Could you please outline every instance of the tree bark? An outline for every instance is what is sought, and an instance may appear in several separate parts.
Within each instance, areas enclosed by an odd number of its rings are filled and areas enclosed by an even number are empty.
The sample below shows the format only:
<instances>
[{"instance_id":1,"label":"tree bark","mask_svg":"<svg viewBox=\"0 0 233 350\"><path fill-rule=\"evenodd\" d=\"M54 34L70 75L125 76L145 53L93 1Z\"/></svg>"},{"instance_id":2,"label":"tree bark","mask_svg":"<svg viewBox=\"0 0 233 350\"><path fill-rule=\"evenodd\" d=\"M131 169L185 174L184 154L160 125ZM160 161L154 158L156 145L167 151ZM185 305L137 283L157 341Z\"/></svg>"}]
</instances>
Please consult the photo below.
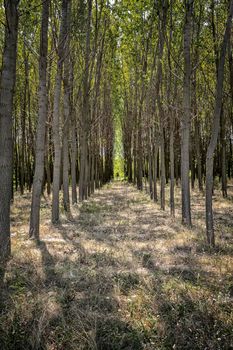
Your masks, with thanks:
<instances>
[{"instance_id":1,"label":"tree bark","mask_svg":"<svg viewBox=\"0 0 233 350\"><path fill-rule=\"evenodd\" d=\"M55 224L59 222L59 214L60 216L59 203L60 180L61 172L61 153L62 155L61 146L60 109L61 88L62 80L62 71L64 59L64 47L66 36L67 11L68 7L69 0L62 0L62 16L60 28L58 48L58 55L57 70L56 74L54 95L53 116L53 123L52 127L53 131L54 154L53 175L53 188L52 211L52 223Z\"/></svg>"},{"instance_id":2,"label":"tree bark","mask_svg":"<svg viewBox=\"0 0 233 350\"><path fill-rule=\"evenodd\" d=\"M154 202L158 202L157 185L157 181L158 165L157 167L158 163L158 146L157 142L155 142L154 147L154 160L153 164L154 168L153 189L153 196Z\"/></svg>"},{"instance_id":3,"label":"tree bark","mask_svg":"<svg viewBox=\"0 0 233 350\"><path fill-rule=\"evenodd\" d=\"M174 189L175 185L174 166L174 126L175 128L174 121L174 116L172 112L170 112L170 210L171 216L175 217L175 208Z\"/></svg>"},{"instance_id":4,"label":"tree bark","mask_svg":"<svg viewBox=\"0 0 233 350\"><path fill-rule=\"evenodd\" d=\"M70 91L71 86L70 83L70 43L69 32L70 28L69 23L70 17L69 19L70 13L70 1L67 8L66 21L64 30L65 34L64 51L64 75L63 79L64 91L64 96L63 100L64 112L63 137L63 169L62 167L63 173L63 204L65 212L68 218L71 218L70 204L69 191L69 143L68 143L71 111L71 107L70 98L71 100Z\"/></svg>"},{"instance_id":5,"label":"tree bark","mask_svg":"<svg viewBox=\"0 0 233 350\"><path fill-rule=\"evenodd\" d=\"M218 64L218 69L216 85L215 106L213 115L212 128L211 136L207 151L206 160L206 198L205 202L206 208L206 229L207 241L210 246L214 246L215 244L214 226L213 217L212 199L213 187L213 175L214 153L217 145L217 141L220 127L220 120L222 104L223 90L224 75L224 71L226 52L227 46L229 42L232 25L233 9L233 0L231 0L230 3L229 12L225 31L220 53Z\"/></svg>"},{"instance_id":6,"label":"tree bark","mask_svg":"<svg viewBox=\"0 0 233 350\"><path fill-rule=\"evenodd\" d=\"M79 201L82 201L87 198L87 191L88 169L88 128L90 116L89 94L90 82L90 51L91 29L92 3L92 0L88 0L88 10L87 19L86 36L85 59L85 72L83 86L83 96L82 109L80 137L80 168L79 191Z\"/></svg>"},{"instance_id":7,"label":"tree bark","mask_svg":"<svg viewBox=\"0 0 233 350\"><path fill-rule=\"evenodd\" d=\"M10 203L12 196L13 151L13 142L12 137L13 119L12 115L13 109L13 100L15 83L16 71L17 46L18 24L18 10L17 12L19 1L17 0L5 0L4 2L6 19L3 58L0 81L0 172L1 176L0 185L0 262L5 260L9 256L11 247L10 246Z\"/></svg>"},{"instance_id":8,"label":"tree bark","mask_svg":"<svg viewBox=\"0 0 233 350\"><path fill-rule=\"evenodd\" d=\"M74 89L74 63L72 59L72 57L70 57L71 70L70 71L70 99L71 107L70 105L71 111L70 109L71 117L71 157L70 155L71 161L71 177L72 197L72 204L76 204L77 202L77 156L78 152L77 143L77 123L74 103L73 99Z\"/></svg>"},{"instance_id":9,"label":"tree bark","mask_svg":"<svg viewBox=\"0 0 233 350\"><path fill-rule=\"evenodd\" d=\"M181 120L181 179L182 201L182 223L190 227L192 224L191 219L190 196L189 169L190 157L189 146L190 148L190 135L191 113L191 88L190 84L191 80L191 59L190 55L191 41L191 32L193 9L193 0L185 0L186 8L185 16L184 35L184 74L183 97L183 114Z\"/></svg>"},{"instance_id":10,"label":"tree bark","mask_svg":"<svg viewBox=\"0 0 233 350\"><path fill-rule=\"evenodd\" d=\"M38 121L36 135L35 158L35 169L34 173L33 186L31 207L30 222L29 237L39 240L40 207L42 187L43 183L44 172L45 150L45 144L46 124L48 108L47 83L47 65L48 43L48 30L49 12L50 0L43 1L42 10L41 30L40 49L39 72L39 87L38 98L39 102Z\"/></svg>"},{"instance_id":11,"label":"tree bark","mask_svg":"<svg viewBox=\"0 0 233 350\"><path fill-rule=\"evenodd\" d=\"M221 124L220 128L220 132L221 152L221 174L222 190L222 194L224 198L227 198L227 178L226 159L226 131L225 122L226 124L225 112L222 106L222 109L220 119L220 124Z\"/></svg>"}]
</instances>

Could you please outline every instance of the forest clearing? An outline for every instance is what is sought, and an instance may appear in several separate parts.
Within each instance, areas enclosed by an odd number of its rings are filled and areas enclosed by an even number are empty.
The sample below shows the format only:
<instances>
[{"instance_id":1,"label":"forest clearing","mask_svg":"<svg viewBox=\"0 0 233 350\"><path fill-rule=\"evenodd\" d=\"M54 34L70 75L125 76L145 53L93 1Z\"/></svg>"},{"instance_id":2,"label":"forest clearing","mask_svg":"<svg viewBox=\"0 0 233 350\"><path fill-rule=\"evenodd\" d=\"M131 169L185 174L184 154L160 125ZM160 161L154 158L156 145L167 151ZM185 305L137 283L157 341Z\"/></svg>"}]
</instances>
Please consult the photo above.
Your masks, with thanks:
<instances>
[{"instance_id":1,"label":"forest clearing","mask_svg":"<svg viewBox=\"0 0 233 350\"><path fill-rule=\"evenodd\" d=\"M0 350L233 350L233 28L233 0L3 0L0 5L0 303Z\"/></svg>"}]
</instances>

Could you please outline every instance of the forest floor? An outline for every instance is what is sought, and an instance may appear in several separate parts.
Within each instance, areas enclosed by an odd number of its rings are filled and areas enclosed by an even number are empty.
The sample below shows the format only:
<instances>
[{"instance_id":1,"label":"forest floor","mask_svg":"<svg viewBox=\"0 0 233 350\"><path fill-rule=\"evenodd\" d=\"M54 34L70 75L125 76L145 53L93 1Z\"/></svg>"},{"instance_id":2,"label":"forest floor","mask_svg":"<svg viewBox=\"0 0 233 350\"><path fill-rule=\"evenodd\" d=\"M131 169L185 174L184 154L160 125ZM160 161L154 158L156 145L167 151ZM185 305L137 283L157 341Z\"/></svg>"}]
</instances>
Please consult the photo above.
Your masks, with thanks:
<instances>
[{"instance_id":1,"label":"forest floor","mask_svg":"<svg viewBox=\"0 0 233 350\"><path fill-rule=\"evenodd\" d=\"M233 191L229 192L229 199L223 199L217 191L214 198L217 242L217 249L211 250L205 246L204 213L204 196L196 191L192 195L193 231L186 229L180 223L179 188L176 194L178 207L175 220L169 216L169 207L163 213L157 204L150 201L148 195L123 182L113 182L97 192L87 201L72 207L73 221L68 221L63 212L60 226L53 227L50 223L51 203L49 199L43 199L41 215L41 242L37 244L27 239L30 204L30 194L17 195L12 210L12 257L7 266L5 276L5 282L0 300L0 350L26 350L30 349L67 350L95 349L102 350L179 349L202 350L233 349L233 204Z\"/></svg>"}]
</instances>

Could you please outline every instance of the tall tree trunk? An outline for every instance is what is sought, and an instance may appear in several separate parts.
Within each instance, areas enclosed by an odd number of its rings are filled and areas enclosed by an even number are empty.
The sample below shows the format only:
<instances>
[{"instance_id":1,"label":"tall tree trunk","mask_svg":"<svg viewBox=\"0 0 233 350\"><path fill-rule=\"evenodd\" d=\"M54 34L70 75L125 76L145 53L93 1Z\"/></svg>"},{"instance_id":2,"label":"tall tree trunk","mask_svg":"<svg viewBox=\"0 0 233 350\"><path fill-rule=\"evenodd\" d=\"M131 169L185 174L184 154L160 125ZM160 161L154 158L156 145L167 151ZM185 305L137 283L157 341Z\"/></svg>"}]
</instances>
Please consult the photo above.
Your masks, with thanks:
<instances>
[{"instance_id":1,"label":"tall tree trunk","mask_svg":"<svg viewBox=\"0 0 233 350\"><path fill-rule=\"evenodd\" d=\"M138 190L142 190L143 188L143 158L142 139L142 134L140 118L141 118L140 113L139 114L138 130L137 137L137 186Z\"/></svg>"},{"instance_id":2,"label":"tall tree trunk","mask_svg":"<svg viewBox=\"0 0 233 350\"><path fill-rule=\"evenodd\" d=\"M196 161L197 162L196 167L196 171L198 182L199 191L203 191L202 168L201 144L201 135L200 126L201 120L199 114L198 102L197 97L197 70L198 69L194 68L193 77L193 102L194 124L194 144L193 146L195 151ZM200 33L201 21L203 13L203 8L204 4L200 3L199 14L198 18L195 22L194 26L194 30L196 31L194 54L193 66L197 68L199 61L200 39Z\"/></svg>"},{"instance_id":3,"label":"tall tree trunk","mask_svg":"<svg viewBox=\"0 0 233 350\"><path fill-rule=\"evenodd\" d=\"M154 157L153 161L154 160L153 164L154 168L154 177L153 181L154 179L153 190L153 196L154 202L158 202L157 185L157 179L158 165L157 167L158 163L158 146L157 142L155 142L154 147Z\"/></svg>"},{"instance_id":4,"label":"tall tree trunk","mask_svg":"<svg viewBox=\"0 0 233 350\"><path fill-rule=\"evenodd\" d=\"M222 105L222 109L220 119L220 124L221 124L220 129L220 133L221 153L221 174L222 190L222 194L225 199L227 196L227 178L226 159L226 129L225 122L226 124L225 112Z\"/></svg>"},{"instance_id":5,"label":"tall tree trunk","mask_svg":"<svg viewBox=\"0 0 233 350\"><path fill-rule=\"evenodd\" d=\"M71 175L72 195L72 204L76 204L77 202L77 138L77 127L75 110L73 102L73 97L74 77L74 64L71 58L71 83L70 81L71 87Z\"/></svg>"},{"instance_id":6,"label":"tall tree trunk","mask_svg":"<svg viewBox=\"0 0 233 350\"><path fill-rule=\"evenodd\" d=\"M60 28L58 48L58 55L57 70L56 74L54 95L53 116L53 123L52 127L54 148L55 156L54 155L53 174L53 188L52 211L52 223L55 224L59 222L59 196L60 186L61 164L61 145L60 110L61 84L62 84L62 72L64 57L64 46L66 38L66 34L67 12L69 0L62 0L62 16Z\"/></svg>"},{"instance_id":7,"label":"tall tree trunk","mask_svg":"<svg viewBox=\"0 0 233 350\"><path fill-rule=\"evenodd\" d=\"M89 132L88 128L90 116L89 96L90 80L90 51L91 29L92 3L92 0L88 0L88 11L87 18L86 37L85 60L85 71L83 83L83 91L82 114L81 119L80 142L80 154L81 152L80 161L80 169L79 190L79 200L81 201L87 198L87 191L88 169L88 132Z\"/></svg>"},{"instance_id":8,"label":"tall tree trunk","mask_svg":"<svg viewBox=\"0 0 233 350\"><path fill-rule=\"evenodd\" d=\"M182 223L190 227L192 224L191 219L190 196L189 169L189 162L190 154L189 150L190 144L190 135L191 113L191 88L190 84L191 80L191 59L190 55L191 39L192 18L193 12L193 0L185 0L186 8L185 14L184 37L184 75L183 98L183 112L181 120L181 179L182 201Z\"/></svg>"},{"instance_id":9,"label":"tall tree trunk","mask_svg":"<svg viewBox=\"0 0 233 350\"><path fill-rule=\"evenodd\" d=\"M195 114L195 119L194 126L195 130L194 132L195 144L197 163L197 168L198 186L200 191L203 191L202 171L201 146L200 127L199 125L200 121L197 114L196 116Z\"/></svg>"},{"instance_id":10,"label":"tall tree trunk","mask_svg":"<svg viewBox=\"0 0 233 350\"><path fill-rule=\"evenodd\" d=\"M151 131L149 127L148 130L148 142L147 146L148 152L148 171L149 185L149 189L151 201L153 198L153 178L152 161L151 143Z\"/></svg>"},{"instance_id":11,"label":"tall tree trunk","mask_svg":"<svg viewBox=\"0 0 233 350\"><path fill-rule=\"evenodd\" d=\"M170 110L170 210L171 216L175 217L175 208L174 189L175 184L174 169L174 125L174 116L172 112Z\"/></svg>"},{"instance_id":12,"label":"tall tree trunk","mask_svg":"<svg viewBox=\"0 0 233 350\"><path fill-rule=\"evenodd\" d=\"M160 139L160 158L161 162L160 169L160 205L162 210L165 210L165 186L166 182L165 171L165 139L164 135L163 116L163 112L161 116L160 114L160 134L161 132Z\"/></svg>"},{"instance_id":13,"label":"tall tree trunk","mask_svg":"<svg viewBox=\"0 0 233 350\"><path fill-rule=\"evenodd\" d=\"M15 83L16 69L17 45L18 23L18 12L17 10L19 2L18 0L5 0L4 4L5 8L6 23L5 28L5 35L2 67L0 81L0 172L1 176L0 185L0 263L8 257L10 253L10 203L12 195L13 152L13 142L12 137L13 119L12 115L13 109L13 99Z\"/></svg>"},{"instance_id":14,"label":"tall tree trunk","mask_svg":"<svg viewBox=\"0 0 233 350\"><path fill-rule=\"evenodd\" d=\"M159 115L160 137L160 163L161 161L160 170L160 195L161 209L165 211L165 186L166 180L165 175L166 177L165 170L165 147L164 124L164 114L161 95L161 87L163 71L162 68L162 61L164 49L165 36L167 21L168 2L167 0L163 3L161 14L162 14L161 19L161 23L159 23L159 51L157 67L156 86L156 95L158 111Z\"/></svg>"},{"instance_id":15,"label":"tall tree trunk","mask_svg":"<svg viewBox=\"0 0 233 350\"><path fill-rule=\"evenodd\" d=\"M226 27L222 44L218 64L218 69L216 85L215 106L213 117L212 125L212 129L211 136L207 151L206 160L206 229L207 241L210 246L214 246L215 244L214 226L213 219L212 197L213 187L213 174L214 152L216 148L217 142L220 126L220 120L222 104L223 89L224 73L225 60L226 54L226 49L229 42L232 25L233 9L233 0L230 1L229 13L226 25Z\"/></svg>"},{"instance_id":16,"label":"tall tree trunk","mask_svg":"<svg viewBox=\"0 0 233 350\"><path fill-rule=\"evenodd\" d=\"M70 50L69 44L70 44L69 34L70 26L69 28L70 5L70 1L67 10L67 16L66 14L67 19L66 21L64 30L66 34L64 46L65 53L64 62L64 75L63 79L64 85L64 97L63 101L64 109L64 114L63 137L63 170L63 201L64 209L68 218L71 218L70 206L69 189L69 143L68 143L70 123L71 108L70 99L71 98L70 93L70 54L69 50Z\"/></svg>"},{"instance_id":17,"label":"tall tree trunk","mask_svg":"<svg viewBox=\"0 0 233 350\"><path fill-rule=\"evenodd\" d=\"M50 0L43 1L42 13L41 28L40 50L39 73L39 90L38 95L39 102L38 121L36 135L35 158L35 169L33 182L32 201L31 205L30 226L29 234L30 238L39 239L40 208L41 196L43 182L44 172L45 144L46 123L47 115L48 96L47 95L47 64L48 42L48 30L49 12Z\"/></svg>"},{"instance_id":18,"label":"tall tree trunk","mask_svg":"<svg viewBox=\"0 0 233 350\"><path fill-rule=\"evenodd\" d=\"M24 189L26 177L26 175L25 171L27 171L26 165L26 161L25 157L26 153L26 127L27 109L27 105L28 85L28 78L29 72L28 57L26 53L25 43L24 42L23 48L23 52L24 66L25 70L24 73L25 77L24 86L24 90L22 99L21 118L21 135L20 164L20 172L21 170L20 177L20 191L22 195L24 193Z\"/></svg>"}]
</instances>

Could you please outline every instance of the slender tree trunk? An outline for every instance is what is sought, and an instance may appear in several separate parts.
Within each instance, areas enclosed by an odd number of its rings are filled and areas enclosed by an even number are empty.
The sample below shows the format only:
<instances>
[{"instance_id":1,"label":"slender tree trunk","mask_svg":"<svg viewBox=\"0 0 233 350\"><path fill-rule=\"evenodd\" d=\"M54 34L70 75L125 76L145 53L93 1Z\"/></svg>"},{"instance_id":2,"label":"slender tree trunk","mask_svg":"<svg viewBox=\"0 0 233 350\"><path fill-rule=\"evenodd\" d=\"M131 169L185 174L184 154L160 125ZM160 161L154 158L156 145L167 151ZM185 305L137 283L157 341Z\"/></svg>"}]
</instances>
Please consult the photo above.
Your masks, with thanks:
<instances>
[{"instance_id":1,"label":"slender tree trunk","mask_svg":"<svg viewBox=\"0 0 233 350\"><path fill-rule=\"evenodd\" d=\"M157 178L158 166L157 168L158 160L158 147L157 142L154 146L154 177L153 192L153 196L154 202L158 202L157 185Z\"/></svg>"},{"instance_id":2,"label":"slender tree trunk","mask_svg":"<svg viewBox=\"0 0 233 350\"><path fill-rule=\"evenodd\" d=\"M22 135L21 133L21 138L20 163L20 171L21 169L20 178L20 190L21 194L23 194L25 185L26 175L25 171L27 171L26 164L26 126L27 110L28 80L29 69L28 64L28 57L26 53L25 42L23 48L24 70L25 77L24 86L24 90L22 99L21 118L21 129Z\"/></svg>"},{"instance_id":3,"label":"slender tree trunk","mask_svg":"<svg viewBox=\"0 0 233 350\"><path fill-rule=\"evenodd\" d=\"M196 171L198 182L199 191L203 191L202 168L201 145L201 141L200 126L201 120L199 114L198 102L197 97L197 70L198 69L194 68L193 77L193 101L194 123L194 147L193 145L195 155L196 157ZM200 39L200 29L203 12L203 8L204 4L200 3L199 14L198 19L194 25L194 30L196 31L196 35L195 42L196 42L194 50L194 59L193 66L195 67L198 65L199 61Z\"/></svg>"},{"instance_id":4,"label":"slender tree trunk","mask_svg":"<svg viewBox=\"0 0 233 350\"><path fill-rule=\"evenodd\" d=\"M170 117L170 210L171 216L175 217L175 208L174 189L175 184L174 169L174 116L171 112Z\"/></svg>"},{"instance_id":5,"label":"slender tree trunk","mask_svg":"<svg viewBox=\"0 0 233 350\"><path fill-rule=\"evenodd\" d=\"M220 120L220 124L221 124L220 128L220 132L221 152L221 174L222 190L222 194L224 198L227 198L227 178L226 159L226 129L225 125L226 121L225 114L223 107L222 108Z\"/></svg>"},{"instance_id":6,"label":"slender tree trunk","mask_svg":"<svg viewBox=\"0 0 233 350\"><path fill-rule=\"evenodd\" d=\"M198 186L200 191L203 191L203 187L202 172L201 146L200 147L201 141L200 132L200 128L199 123L201 122L197 119L196 118L194 123L195 131L195 136L194 134L195 140L196 157L197 161L197 168ZM196 117L197 118L198 118L197 114Z\"/></svg>"},{"instance_id":7,"label":"slender tree trunk","mask_svg":"<svg viewBox=\"0 0 233 350\"><path fill-rule=\"evenodd\" d=\"M75 111L73 103L73 96L74 78L73 73L74 75L73 69L74 71L73 62L71 58L71 175L72 195L72 204L76 204L77 202L77 152L78 154L77 145L77 127Z\"/></svg>"},{"instance_id":8,"label":"slender tree trunk","mask_svg":"<svg viewBox=\"0 0 233 350\"><path fill-rule=\"evenodd\" d=\"M48 72L48 82L47 87L48 99L48 103L47 118L48 122L46 126L45 145L45 165L46 179L47 195L50 196L51 194L51 184L52 180L51 167L51 161L52 155L51 157L52 139L51 125L52 117L52 113L51 96L50 92L51 82L51 75L52 63L50 60L49 65L47 70Z\"/></svg>"},{"instance_id":9,"label":"slender tree trunk","mask_svg":"<svg viewBox=\"0 0 233 350\"><path fill-rule=\"evenodd\" d=\"M215 244L214 226L213 217L212 199L213 187L213 174L214 152L216 148L217 142L220 126L220 119L222 104L223 89L224 73L225 60L226 54L226 49L229 42L232 25L233 9L233 0L231 0L230 3L228 19L226 24L226 28L221 48L218 66L217 82L216 83L215 107L213 116L212 129L211 136L207 151L206 160L206 229L207 241L210 246L214 246Z\"/></svg>"},{"instance_id":10,"label":"slender tree trunk","mask_svg":"<svg viewBox=\"0 0 233 350\"><path fill-rule=\"evenodd\" d=\"M189 148L190 146L190 135L191 113L191 88L190 84L191 80L191 59L190 55L191 41L192 15L193 15L193 0L187 0L186 3L185 21L184 30L184 75L183 98L183 112L181 120L181 179L182 201L182 223L190 227L192 226L191 218L190 195L189 170L190 156Z\"/></svg>"},{"instance_id":11,"label":"slender tree trunk","mask_svg":"<svg viewBox=\"0 0 233 350\"><path fill-rule=\"evenodd\" d=\"M71 130L71 172L72 192L72 204L76 204L77 202L77 169L76 171L77 163L77 147L76 134L77 136L76 129L76 122L75 118L74 111L72 111Z\"/></svg>"},{"instance_id":12,"label":"slender tree trunk","mask_svg":"<svg viewBox=\"0 0 233 350\"><path fill-rule=\"evenodd\" d=\"M143 174L143 163L142 165L143 159L142 141L142 137L141 132L142 134L141 128L141 124L140 121L138 126L137 141L137 186L138 190L142 190L143 188L143 180L142 182Z\"/></svg>"},{"instance_id":13,"label":"slender tree trunk","mask_svg":"<svg viewBox=\"0 0 233 350\"><path fill-rule=\"evenodd\" d=\"M48 42L48 28L49 12L50 0L43 1L42 13L41 30L40 52L39 71L39 90L38 95L39 102L38 121L36 135L35 158L35 169L33 182L32 201L31 206L30 225L29 234L30 238L33 238L39 240L40 207L42 187L43 183L44 171L45 145L45 140L46 126L48 98L47 93L47 64Z\"/></svg>"},{"instance_id":14,"label":"slender tree trunk","mask_svg":"<svg viewBox=\"0 0 233 350\"><path fill-rule=\"evenodd\" d=\"M196 173L195 164L195 157L194 142L193 137L191 132L191 138L190 136L191 140L190 153L190 161L191 165L190 163L191 177L191 189L194 190L195 186Z\"/></svg>"},{"instance_id":15,"label":"slender tree trunk","mask_svg":"<svg viewBox=\"0 0 233 350\"><path fill-rule=\"evenodd\" d=\"M82 114L81 119L80 142L80 154L81 152L80 161L80 169L79 190L79 200L82 201L87 198L87 191L88 169L88 132L89 132L88 128L90 116L89 96L90 80L90 51L91 29L92 3L92 0L88 0L88 11L86 33L86 37L85 60L85 74L83 86L83 93Z\"/></svg>"},{"instance_id":16,"label":"slender tree trunk","mask_svg":"<svg viewBox=\"0 0 233 350\"><path fill-rule=\"evenodd\" d=\"M66 32L67 14L68 4L69 0L62 0L62 16L59 36L58 53L58 59L56 76L55 83L54 95L53 116L53 135L54 151L53 178L53 188L52 211L52 223L55 224L59 222L59 196L60 186L61 164L61 153L62 155L61 146L61 141L60 118L60 102L61 94L62 76L62 72L64 57L64 46L66 38Z\"/></svg>"},{"instance_id":17,"label":"slender tree trunk","mask_svg":"<svg viewBox=\"0 0 233 350\"><path fill-rule=\"evenodd\" d=\"M64 85L64 99L63 97L64 112L63 138L63 170L63 200L64 209L68 218L71 218L70 204L69 191L69 145L68 140L69 136L70 120L71 110L70 97L70 54L69 50L70 50L69 46L70 42L69 35L70 26L69 28L70 14L70 1L68 5L66 17L67 18L64 30L66 34L64 46L65 53L64 62L64 75L63 79Z\"/></svg>"},{"instance_id":18,"label":"slender tree trunk","mask_svg":"<svg viewBox=\"0 0 233 350\"><path fill-rule=\"evenodd\" d=\"M162 61L164 49L165 36L167 21L168 1L164 1L163 7L161 12L162 16L161 22L159 26L159 51L157 68L156 85L156 93L157 105L159 114L160 132L160 190L160 197L161 209L165 211L165 185L166 181L165 164L165 147L164 124L164 114L162 102L161 97L161 87L163 71L162 70Z\"/></svg>"},{"instance_id":19,"label":"slender tree trunk","mask_svg":"<svg viewBox=\"0 0 233 350\"><path fill-rule=\"evenodd\" d=\"M163 119L162 121L163 116L161 116L160 119L160 130L161 134L160 149L160 158L161 162L160 171L160 201L161 209L164 210L165 210L165 186L166 182L165 171L165 141L164 134Z\"/></svg>"},{"instance_id":20,"label":"slender tree trunk","mask_svg":"<svg viewBox=\"0 0 233 350\"><path fill-rule=\"evenodd\" d=\"M15 83L16 69L17 45L18 23L18 12L17 10L19 2L18 0L6 0L4 1L6 21L4 47L2 61L3 59L0 80L0 172L1 176L0 183L0 264L9 256L11 247L10 246L10 203L12 196L13 154L13 142L12 137L13 119L12 115L13 109L13 99Z\"/></svg>"},{"instance_id":21,"label":"slender tree trunk","mask_svg":"<svg viewBox=\"0 0 233 350\"><path fill-rule=\"evenodd\" d=\"M149 189L151 201L153 198L153 179L152 160L151 147L151 143L150 130L148 127L148 147L148 169L149 185Z\"/></svg>"}]
</instances>

